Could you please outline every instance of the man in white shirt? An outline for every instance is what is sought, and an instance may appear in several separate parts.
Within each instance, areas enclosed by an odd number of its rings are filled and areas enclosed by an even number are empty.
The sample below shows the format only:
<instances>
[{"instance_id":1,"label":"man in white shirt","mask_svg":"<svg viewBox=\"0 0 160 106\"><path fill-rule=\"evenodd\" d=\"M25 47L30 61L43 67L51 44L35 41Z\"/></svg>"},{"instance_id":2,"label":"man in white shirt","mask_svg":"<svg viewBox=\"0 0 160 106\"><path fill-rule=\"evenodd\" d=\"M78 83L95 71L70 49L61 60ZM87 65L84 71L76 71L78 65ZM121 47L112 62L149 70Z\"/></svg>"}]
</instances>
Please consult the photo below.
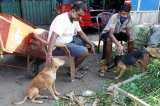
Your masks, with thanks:
<instances>
[{"instance_id":1,"label":"man in white shirt","mask_svg":"<svg viewBox=\"0 0 160 106\"><path fill-rule=\"evenodd\" d=\"M84 3L80 1L78 1L74 3L70 11L59 15L54 19L50 27L48 39L49 44L48 47L48 54L46 58L46 67L52 67L51 61L52 55L56 56L61 56L65 55L65 52L60 48L56 48L53 50L55 44L65 44L70 51L71 55L75 57L75 66L76 70L74 71L77 71L80 66L80 65L85 59L88 55L88 51L86 47L84 47L84 44L87 43L91 46L91 53L94 54L95 52L94 46L90 41L86 35L82 30L79 24L78 20L80 20L84 15L86 11L86 7ZM76 73L75 78L82 78L83 76L83 75L77 72Z\"/></svg>"}]
</instances>

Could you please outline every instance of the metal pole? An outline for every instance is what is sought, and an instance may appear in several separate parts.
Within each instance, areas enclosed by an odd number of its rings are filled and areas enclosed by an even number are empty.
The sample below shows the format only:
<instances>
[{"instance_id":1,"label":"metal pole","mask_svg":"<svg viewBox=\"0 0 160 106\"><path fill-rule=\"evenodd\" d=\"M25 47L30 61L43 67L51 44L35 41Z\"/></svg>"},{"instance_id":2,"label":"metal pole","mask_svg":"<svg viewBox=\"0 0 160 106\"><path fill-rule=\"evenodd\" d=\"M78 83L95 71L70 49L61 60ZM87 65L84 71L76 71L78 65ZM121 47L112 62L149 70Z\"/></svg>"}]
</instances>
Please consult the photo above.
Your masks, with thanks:
<instances>
[{"instance_id":1,"label":"metal pole","mask_svg":"<svg viewBox=\"0 0 160 106\"><path fill-rule=\"evenodd\" d=\"M140 99L131 94L130 94L125 91L121 89L116 86L114 86L114 89L116 89L121 92L125 95L133 100L138 102L139 103L143 106L151 106Z\"/></svg>"}]
</instances>

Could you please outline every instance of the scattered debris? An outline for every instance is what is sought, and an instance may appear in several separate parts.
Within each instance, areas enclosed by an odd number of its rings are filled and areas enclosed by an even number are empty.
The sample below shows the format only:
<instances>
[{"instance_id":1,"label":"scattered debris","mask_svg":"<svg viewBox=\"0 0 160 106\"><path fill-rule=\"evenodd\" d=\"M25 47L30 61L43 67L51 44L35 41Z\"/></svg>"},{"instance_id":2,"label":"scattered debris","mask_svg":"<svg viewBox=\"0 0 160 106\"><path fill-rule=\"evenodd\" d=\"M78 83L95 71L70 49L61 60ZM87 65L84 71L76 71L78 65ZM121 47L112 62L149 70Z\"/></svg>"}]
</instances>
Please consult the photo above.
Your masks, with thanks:
<instances>
[{"instance_id":1,"label":"scattered debris","mask_svg":"<svg viewBox=\"0 0 160 106\"><path fill-rule=\"evenodd\" d=\"M97 106L98 100L99 99L95 99L92 106Z\"/></svg>"},{"instance_id":2,"label":"scattered debris","mask_svg":"<svg viewBox=\"0 0 160 106\"><path fill-rule=\"evenodd\" d=\"M73 101L72 100L76 97L75 96L74 92L70 92L72 93L66 94L60 98L66 99L69 100Z\"/></svg>"},{"instance_id":3,"label":"scattered debris","mask_svg":"<svg viewBox=\"0 0 160 106\"><path fill-rule=\"evenodd\" d=\"M76 102L77 102L79 106L85 106L85 102L86 102L88 101L84 101L83 97L81 95L80 98L79 96L77 100L76 98Z\"/></svg>"},{"instance_id":4,"label":"scattered debris","mask_svg":"<svg viewBox=\"0 0 160 106\"><path fill-rule=\"evenodd\" d=\"M103 82L102 84L100 84L101 87L105 87L104 86Z\"/></svg>"},{"instance_id":5,"label":"scattered debris","mask_svg":"<svg viewBox=\"0 0 160 106\"><path fill-rule=\"evenodd\" d=\"M74 92L73 91L68 94L66 94L60 98L66 99L72 101L67 104L64 105L67 106L88 106L87 104L86 104L88 99L91 99L91 95L89 98L85 96L86 97L83 97L82 92L79 91L78 93L78 91ZM97 106L98 100L99 99L95 99L92 105L91 103L89 106L96 106Z\"/></svg>"},{"instance_id":6,"label":"scattered debris","mask_svg":"<svg viewBox=\"0 0 160 106\"><path fill-rule=\"evenodd\" d=\"M96 95L96 93L90 90L87 90L82 92L82 96L92 96Z\"/></svg>"},{"instance_id":7,"label":"scattered debris","mask_svg":"<svg viewBox=\"0 0 160 106\"><path fill-rule=\"evenodd\" d=\"M16 80L16 84L17 82L19 85L23 84L19 81L21 80Z\"/></svg>"},{"instance_id":8,"label":"scattered debris","mask_svg":"<svg viewBox=\"0 0 160 106\"><path fill-rule=\"evenodd\" d=\"M20 75L14 78L17 79L25 78L25 76L24 75Z\"/></svg>"},{"instance_id":9,"label":"scattered debris","mask_svg":"<svg viewBox=\"0 0 160 106\"><path fill-rule=\"evenodd\" d=\"M106 59L102 60L96 63L101 64L103 64L101 65L106 64L106 60L104 60Z\"/></svg>"}]
</instances>

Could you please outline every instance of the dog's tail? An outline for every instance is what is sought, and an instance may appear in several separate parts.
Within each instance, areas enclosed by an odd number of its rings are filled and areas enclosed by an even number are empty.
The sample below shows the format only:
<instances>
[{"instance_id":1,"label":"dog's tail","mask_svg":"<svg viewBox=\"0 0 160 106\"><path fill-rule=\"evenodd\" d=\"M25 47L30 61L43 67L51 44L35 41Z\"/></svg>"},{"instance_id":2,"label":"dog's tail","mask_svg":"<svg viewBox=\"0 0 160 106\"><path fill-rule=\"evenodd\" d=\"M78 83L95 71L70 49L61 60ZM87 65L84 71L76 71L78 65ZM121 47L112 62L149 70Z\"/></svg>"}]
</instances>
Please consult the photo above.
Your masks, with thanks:
<instances>
[{"instance_id":1,"label":"dog's tail","mask_svg":"<svg viewBox=\"0 0 160 106\"><path fill-rule=\"evenodd\" d=\"M21 104L25 102L27 100L28 96L26 95L23 100L19 102L16 102L12 101L11 103L15 105Z\"/></svg>"}]
</instances>

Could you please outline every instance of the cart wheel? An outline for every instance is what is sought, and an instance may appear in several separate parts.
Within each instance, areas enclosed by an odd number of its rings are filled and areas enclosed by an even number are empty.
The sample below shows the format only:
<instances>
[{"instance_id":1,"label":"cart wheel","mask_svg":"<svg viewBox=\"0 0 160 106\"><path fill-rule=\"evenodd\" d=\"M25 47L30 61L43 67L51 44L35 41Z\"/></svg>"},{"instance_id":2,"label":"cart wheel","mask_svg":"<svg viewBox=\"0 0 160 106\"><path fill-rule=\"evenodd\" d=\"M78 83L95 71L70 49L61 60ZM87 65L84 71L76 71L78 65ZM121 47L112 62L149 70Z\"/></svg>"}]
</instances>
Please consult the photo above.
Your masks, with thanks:
<instances>
[{"instance_id":1,"label":"cart wheel","mask_svg":"<svg viewBox=\"0 0 160 106\"><path fill-rule=\"evenodd\" d=\"M27 76L32 79L33 78L38 74L38 65L36 61L32 61L28 64L27 71Z\"/></svg>"}]
</instances>

